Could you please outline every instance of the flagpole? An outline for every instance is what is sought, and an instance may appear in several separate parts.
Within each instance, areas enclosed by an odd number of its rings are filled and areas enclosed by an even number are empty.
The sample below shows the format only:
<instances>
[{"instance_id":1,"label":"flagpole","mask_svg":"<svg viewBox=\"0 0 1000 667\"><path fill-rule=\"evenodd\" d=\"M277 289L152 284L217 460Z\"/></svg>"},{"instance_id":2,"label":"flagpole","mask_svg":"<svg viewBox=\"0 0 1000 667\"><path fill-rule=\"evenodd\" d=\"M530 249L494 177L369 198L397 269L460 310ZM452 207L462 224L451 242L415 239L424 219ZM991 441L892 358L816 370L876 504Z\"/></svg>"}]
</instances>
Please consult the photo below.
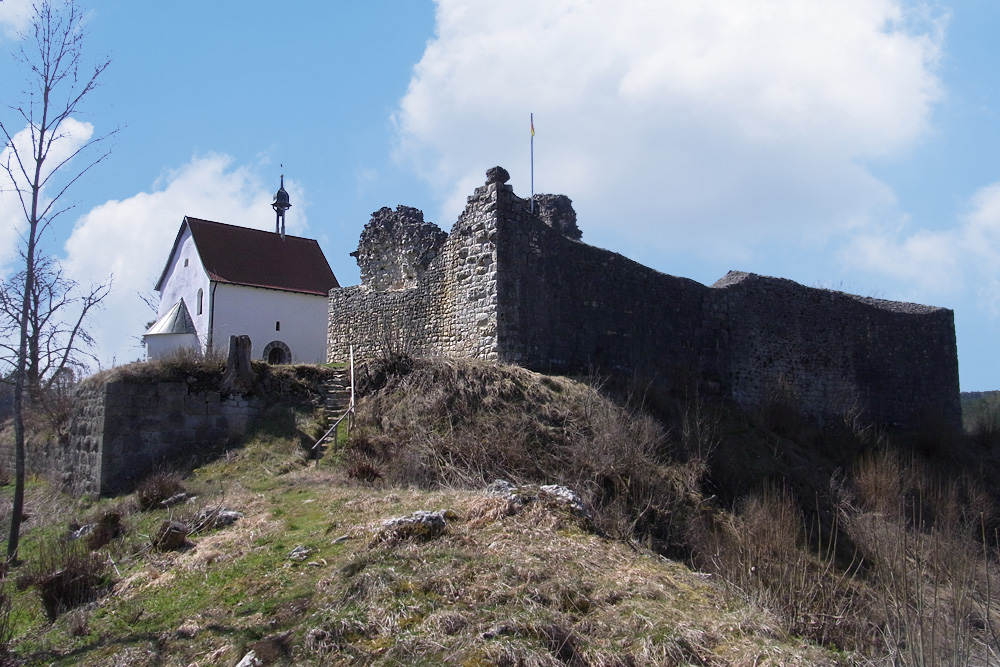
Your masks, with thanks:
<instances>
[{"instance_id":1,"label":"flagpole","mask_svg":"<svg viewBox=\"0 0 1000 667\"><path fill-rule=\"evenodd\" d=\"M530 115L531 139L531 147L530 151L531 159L531 197L530 210L533 214L534 192L533 169L533 141L534 137L533 116L533 111Z\"/></svg>"}]
</instances>

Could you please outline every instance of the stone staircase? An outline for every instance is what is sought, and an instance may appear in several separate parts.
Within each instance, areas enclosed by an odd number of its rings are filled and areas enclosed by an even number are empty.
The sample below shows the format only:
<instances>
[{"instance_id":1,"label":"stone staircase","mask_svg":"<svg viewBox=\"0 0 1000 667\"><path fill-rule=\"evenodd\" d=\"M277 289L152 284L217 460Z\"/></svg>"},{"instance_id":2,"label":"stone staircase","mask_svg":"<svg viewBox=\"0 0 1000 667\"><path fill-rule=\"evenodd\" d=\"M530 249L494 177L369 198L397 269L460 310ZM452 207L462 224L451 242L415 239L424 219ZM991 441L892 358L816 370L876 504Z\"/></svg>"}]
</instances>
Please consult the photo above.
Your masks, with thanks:
<instances>
[{"instance_id":1,"label":"stone staircase","mask_svg":"<svg viewBox=\"0 0 1000 667\"><path fill-rule=\"evenodd\" d=\"M351 391L350 382L350 370L346 368L334 370L324 384L324 409L328 421L331 425L343 416L350 408ZM316 459L322 458L328 448L330 442L336 440L336 434L331 434L329 438L313 450L313 454Z\"/></svg>"},{"instance_id":2,"label":"stone staircase","mask_svg":"<svg viewBox=\"0 0 1000 667\"><path fill-rule=\"evenodd\" d=\"M350 385L350 369L336 369L331 373L331 377L324 383L324 406L327 417L332 421L337 419L349 409L351 392Z\"/></svg>"}]
</instances>

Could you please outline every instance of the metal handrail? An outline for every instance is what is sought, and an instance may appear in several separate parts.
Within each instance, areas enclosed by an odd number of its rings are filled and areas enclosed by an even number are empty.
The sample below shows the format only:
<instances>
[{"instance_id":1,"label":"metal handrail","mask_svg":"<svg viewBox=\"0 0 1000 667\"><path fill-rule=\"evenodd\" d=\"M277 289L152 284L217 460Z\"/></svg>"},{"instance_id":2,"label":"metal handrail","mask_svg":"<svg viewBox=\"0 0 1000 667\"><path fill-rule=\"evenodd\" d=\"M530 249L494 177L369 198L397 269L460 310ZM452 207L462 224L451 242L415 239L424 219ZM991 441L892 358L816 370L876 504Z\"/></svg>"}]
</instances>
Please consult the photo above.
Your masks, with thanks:
<instances>
[{"instance_id":1,"label":"metal handrail","mask_svg":"<svg viewBox=\"0 0 1000 667\"><path fill-rule=\"evenodd\" d=\"M353 345L350 345L350 399L349 406L346 412L338 418L334 424L318 439L311 449L313 451L317 450L324 441L332 434L336 432L340 424L346 419L348 419L348 435L352 426L355 409L355 375ZM319 460L317 457L317 466Z\"/></svg>"}]
</instances>

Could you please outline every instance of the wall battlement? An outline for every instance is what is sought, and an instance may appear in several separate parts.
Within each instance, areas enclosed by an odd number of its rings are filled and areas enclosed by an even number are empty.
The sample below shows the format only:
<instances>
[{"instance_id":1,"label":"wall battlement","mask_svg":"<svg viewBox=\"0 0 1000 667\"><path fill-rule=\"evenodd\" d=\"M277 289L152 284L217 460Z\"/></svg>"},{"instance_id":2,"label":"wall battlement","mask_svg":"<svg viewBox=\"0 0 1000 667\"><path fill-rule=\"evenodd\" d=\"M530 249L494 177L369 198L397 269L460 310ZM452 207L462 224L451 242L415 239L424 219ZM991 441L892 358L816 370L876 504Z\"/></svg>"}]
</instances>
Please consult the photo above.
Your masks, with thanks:
<instances>
[{"instance_id":1,"label":"wall battlement","mask_svg":"<svg viewBox=\"0 0 1000 667\"><path fill-rule=\"evenodd\" d=\"M870 420L912 428L930 417L960 428L957 351L952 310L867 298L747 273L731 272L711 286L658 272L612 252L582 243L570 199L560 195L536 195L536 211L513 193L507 172L498 166L488 171L486 185L476 189L448 235L424 219L420 211L406 207L379 210L364 229L357 253L363 284L330 291L328 361L345 361L350 344L361 358L399 349L415 354L469 357L515 363L539 371L574 372L591 369L649 375L678 389L693 383L747 406L765 402L778 391L808 413L826 416L861 410Z\"/></svg>"}]
</instances>

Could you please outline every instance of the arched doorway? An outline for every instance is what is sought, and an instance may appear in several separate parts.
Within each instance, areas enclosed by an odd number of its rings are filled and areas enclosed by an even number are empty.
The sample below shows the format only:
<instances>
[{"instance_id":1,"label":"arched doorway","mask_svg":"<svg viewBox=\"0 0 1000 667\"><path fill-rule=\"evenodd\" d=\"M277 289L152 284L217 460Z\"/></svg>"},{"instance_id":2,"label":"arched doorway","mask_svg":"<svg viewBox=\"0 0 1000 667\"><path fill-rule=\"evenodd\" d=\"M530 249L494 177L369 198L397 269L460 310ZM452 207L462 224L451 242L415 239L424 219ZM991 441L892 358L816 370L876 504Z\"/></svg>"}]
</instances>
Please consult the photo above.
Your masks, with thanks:
<instances>
[{"instance_id":1,"label":"arched doorway","mask_svg":"<svg viewBox=\"0 0 1000 667\"><path fill-rule=\"evenodd\" d=\"M267 363L272 365L287 364L291 362L292 358L290 349L283 341L273 341L263 348L262 357Z\"/></svg>"}]
</instances>

